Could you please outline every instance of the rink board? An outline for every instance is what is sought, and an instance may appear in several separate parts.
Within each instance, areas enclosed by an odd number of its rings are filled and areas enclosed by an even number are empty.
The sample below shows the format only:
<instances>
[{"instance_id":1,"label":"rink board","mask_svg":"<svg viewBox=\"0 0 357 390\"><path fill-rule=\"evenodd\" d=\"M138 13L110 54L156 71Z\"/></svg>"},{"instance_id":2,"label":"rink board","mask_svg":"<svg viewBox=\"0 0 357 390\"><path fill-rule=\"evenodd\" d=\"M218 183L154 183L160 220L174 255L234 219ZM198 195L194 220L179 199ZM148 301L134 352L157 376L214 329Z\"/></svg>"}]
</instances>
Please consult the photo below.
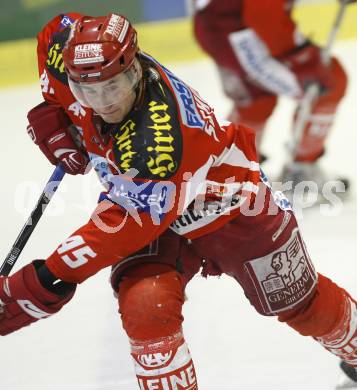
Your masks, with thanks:
<instances>
[{"instance_id":1,"label":"rink board","mask_svg":"<svg viewBox=\"0 0 357 390\"><path fill-rule=\"evenodd\" d=\"M165 63L172 63L202 58L204 55L195 42L192 35L192 27L190 19L177 19L179 20L164 21L152 23L138 24L139 41L141 49L149 53ZM35 39L27 39L0 44L0 88L13 85L18 85L37 81L36 44ZM337 0L333 2L312 4L304 4L296 7L295 17L304 33L318 43L323 44L326 40L337 10ZM349 6L338 36L339 39L346 39L357 37L357 4Z\"/></svg>"}]
</instances>

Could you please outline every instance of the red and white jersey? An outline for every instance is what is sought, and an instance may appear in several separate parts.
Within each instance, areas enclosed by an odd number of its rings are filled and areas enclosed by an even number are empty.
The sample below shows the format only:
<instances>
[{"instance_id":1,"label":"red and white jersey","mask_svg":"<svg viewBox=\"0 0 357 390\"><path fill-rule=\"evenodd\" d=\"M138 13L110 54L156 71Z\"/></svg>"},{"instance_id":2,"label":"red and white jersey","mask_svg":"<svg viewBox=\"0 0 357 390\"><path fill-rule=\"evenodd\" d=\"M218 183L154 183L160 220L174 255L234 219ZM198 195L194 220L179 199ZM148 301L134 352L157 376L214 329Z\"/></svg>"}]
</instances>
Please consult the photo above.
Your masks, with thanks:
<instances>
[{"instance_id":1,"label":"red and white jersey","mask_svg":"<svg viewBox=\"0 0 357 390\"><path fill-rule=\"evenodd\" d=\"M110 225L126 223L110 245L117 252L117 259L128 256L154 239L169 227L178 233L191 239L215 230L239 214L241 204L251 201L251 195L257 194L260 172L255 149L254 132L242 126L236 126L229 122L219 122L216 118L213 109L190 87L150 56L140 53L141 60L145 65L145 87L141 102L118 124L105 124L92 110L83 108L75 100L68 87L60 51L66 39L66 30L62 28L61 16L51 21L38 36L39 67L44 99L54 104L60 104L83 133L84 142L93 166L108 191L102 197L118 205L113 213L113 208L100 214L103 219L110 221ZM95 227L92 218L86 226L81 228L81 237ZM52 264L53 270L59 266Z\"/></svg>"}]
</instances>

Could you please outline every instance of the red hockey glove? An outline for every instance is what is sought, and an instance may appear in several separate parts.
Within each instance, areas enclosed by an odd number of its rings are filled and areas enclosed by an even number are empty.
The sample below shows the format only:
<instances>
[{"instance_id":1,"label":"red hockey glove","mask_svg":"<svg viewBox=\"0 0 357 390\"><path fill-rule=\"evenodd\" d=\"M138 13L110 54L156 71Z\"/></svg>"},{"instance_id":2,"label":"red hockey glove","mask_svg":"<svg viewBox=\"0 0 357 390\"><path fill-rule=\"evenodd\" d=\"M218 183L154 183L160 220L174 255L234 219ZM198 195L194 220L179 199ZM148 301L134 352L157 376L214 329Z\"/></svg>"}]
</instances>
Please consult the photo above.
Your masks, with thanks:
<instances>
[{"instance_id":1,"label":"red hockey glove","mask_svg":"<svg viewBox=\"0 0 357 390\"><path fill-rule=\"evenodd\" d=\"M50 162L55 165L62 163L64 170L70 174L84 174L89 160L87 154L81 147L76 145L68 129L72 122L61 107L53 105L43 102L30 110L27 116L29 123L27 129L28 133L32 139L40 148Z\"/></svg>"},{"instance_id":2,"label":"red hockey glove","mask_svg":"<svg viewBox=\"0 0 357 390\"><path fill-rule=\"evenodd\" d=\"M61 295L51 292L42 286L39 280L36 269L45 263L41 260L37 260L32 263L27 265L10 277L4 277L0 276L0 335L4 336L41 319L46 318L57 312L73 297L75 290L75 285L66 283L66 289L62 289Z\"/></svg>"},{"instance_id":3,"label":"red hockey glove","mask_svg":"<svg viewBox=\"0 0 357 390\"><path fill-rule=\"evenodd\" d=\"M296 76L303 90L305 90L308 85L316 82L321 85L322 89L329 89L331 82L330 83L331 72L329 66L323 63L321 55L321 50L318 46L308 43L296 49L292 52L283 56L278 59L291 69L291 70Z\"/></svg>"}]
</instances>

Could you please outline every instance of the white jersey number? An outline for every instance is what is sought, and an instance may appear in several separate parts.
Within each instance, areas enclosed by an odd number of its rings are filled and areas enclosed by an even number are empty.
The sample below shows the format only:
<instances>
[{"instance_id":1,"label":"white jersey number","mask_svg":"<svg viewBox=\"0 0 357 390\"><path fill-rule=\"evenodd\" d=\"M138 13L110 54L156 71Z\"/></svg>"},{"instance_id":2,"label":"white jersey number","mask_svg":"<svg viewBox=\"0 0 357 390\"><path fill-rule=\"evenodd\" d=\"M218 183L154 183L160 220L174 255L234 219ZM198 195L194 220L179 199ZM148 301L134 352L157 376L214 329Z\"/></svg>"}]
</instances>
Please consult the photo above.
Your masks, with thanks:
<instances>
[{"instance_id":1,"label":"white jersey number","mask_svg":"<svg viewBox=\"0 0 357 390\"><path fill-rule=\"evenodd\" d=\"M88 257L94 258L98 255L87 245L83 246L82 245L86 243L81 236L77 235L78 236L72 236L67 239L61 244L57 250L58 254L62 254L66 252L71 252L68 254L66 254L60 257L70 268L74 269L80 267L88 262ZM78 248L80 246L82 247Z\"/></svg>"}]
</instances>

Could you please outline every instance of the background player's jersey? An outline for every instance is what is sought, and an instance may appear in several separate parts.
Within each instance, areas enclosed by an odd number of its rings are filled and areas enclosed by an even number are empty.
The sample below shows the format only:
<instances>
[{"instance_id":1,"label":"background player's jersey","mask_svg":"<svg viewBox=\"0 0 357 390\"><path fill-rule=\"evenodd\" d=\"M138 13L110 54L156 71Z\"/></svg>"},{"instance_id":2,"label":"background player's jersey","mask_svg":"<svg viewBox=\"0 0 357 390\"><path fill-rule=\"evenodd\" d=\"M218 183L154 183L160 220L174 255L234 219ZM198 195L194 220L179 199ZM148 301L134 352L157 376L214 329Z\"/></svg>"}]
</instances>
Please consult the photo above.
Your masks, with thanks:
<instances>
[{"instance_id":1,"label":"background player's jersey","mask_svg":"<svg viewBox=\"0 0 357 390\"><path fill-rule=\"evenodd\" d=\"M46 88L42 88L44 99L53 104L61 104L79 128L83 129L83 139L92 164L109 192L101 196L119 205L120 212L111 213L110 220L116 214L115 224L125 221L125 226L120 233L126 240L125 248L119 246L121 255L126 256L149 242L170 226L173 230L190 238L196 237L218 228L238 214L241 204L250 200L250 196L257 193L260 177L252 131L242 126L235 126L229 122L218 123L212 108L193 90L171 72L149 56L140 53L140 60L144 67L145 85L142 97L137 105L119 124L106 124L92 110L81 107L70 92L60 58L67 31L60 28L60 33L52 32L54 23L61 26L55 18L39 35L39 62L40 74L46 74ZM140 224L140 236L133 232L135 224ZM51 60L55 49L58 61ZM93 229L92 222L82 229ZM52 33L52 37L47 33L48 28ZM47 49L48 56L43 55Z\"/></svg>"}]
</instances>

